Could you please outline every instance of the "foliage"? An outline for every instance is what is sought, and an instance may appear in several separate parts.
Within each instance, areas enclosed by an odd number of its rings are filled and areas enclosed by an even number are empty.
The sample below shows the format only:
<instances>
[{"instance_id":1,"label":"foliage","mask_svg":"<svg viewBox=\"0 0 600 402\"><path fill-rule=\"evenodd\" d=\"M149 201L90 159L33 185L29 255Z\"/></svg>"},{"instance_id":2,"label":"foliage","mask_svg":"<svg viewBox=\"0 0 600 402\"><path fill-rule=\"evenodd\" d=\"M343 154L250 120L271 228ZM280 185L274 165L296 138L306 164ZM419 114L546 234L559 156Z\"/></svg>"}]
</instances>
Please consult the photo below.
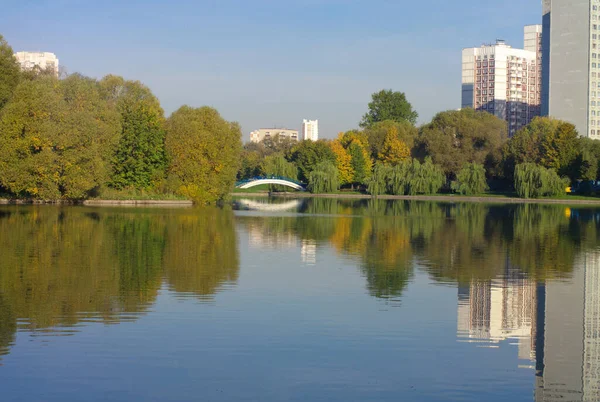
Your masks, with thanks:
<instances>
[{"instance_id":1,"label":"foliage","mask_svg":"<svg viewBox=\"0 0 600 402\"><path fill-rule=\"evenodd\" d=\"M375 196L382 194L384 189L388 194L395 195L417 195L419 194L428 195L437 193L442 187L445 181L445 177L443 172L440 167L433 164L431 158L427 158L422 165L417 159L406 160L393 167L387 166L380 164L376 165L373 177L369 182L369 192Z\"/></svg>"},{"instance_id":2,"label":"foliage","mask_svg":"<svg viewBox=\"0 0 600 402\"><path fill-rule=\"evenodd\" d=\"M352 181L354 183L363 183L371 176L372 162L366 147L360 142L354 139L348 147L348 153L350 156L350 165L354 174Z\"/></svg>"},{"instance_id":3,"label":"foliage","mask_svg":"<svg viewBox=\"0 0 600 402\"><path fill-rule=\"evenodd\" d=\"M335 156L335 162L338 173L339 181L341 185L351 184L353 180L354 176L354 171L352 167L351 162L352 158L348 152L343 146L340 138L330 142L329 145L331 149Z\"/></svg>"},{"instance_id":4,"label":"foliage","mask_svg":"<svg viewBox=\"0 0 600 402\"><path fill-rule=\"evenodd\" d=\"M322 140L317 141L303 141L299 143L292 148L289 160L295 163L299 170L299 179L302 181L310 181L309 178L310 174L318 164L325 161L329 161L335 164L336 157L326 141Z\"/></svg>"},{"instance_id":5,"label":"foliage","mask_svg":"<svg viewBox=\"0 0 600 402\"><path fill-rule=\"evenodd\" d=\"M201 204L212 204L225 198L233 188L239 165L241 149L241 131L238 124L225 121L215 109L208 107L194 108L183 106L171 115L167 121L166 149L170 160L170 165L168 169L168 182L171 188L178 194L186 196Z\"/></svg>"},{"instance_id":6,"label":"foliage","mask_svg":"<svg viewBox=\"0 0 600 402\"><path fill-rule=\"evenodd\" d=\"M128 187L140 189L148 189L154 187L163 179L167 163L165 147L164 113L158 100L146 86L136 81L126 81L122 77L112 76L107 76L100 83L101 92L104 98L117 109L121 117L121 124L122 128L121 137L113 161L113 171L111 179L111 185L119 190Z\"/></svg>"},{"instance_id":7,"label":"foliage","mask_svg":"<svg viewBox=\"0 0 600 402\"><path fill-rule=\"evenodd\" d=\"M458 172L456 181L452 183L452 189L458 193L464 195L472 195L484 193L488 188L484 166L479 164L469 163Z\"/></svg>"},{"instance_id":8,"label":"foliage","mask_svg":"<svg viewBox=\"0 0 600 402\"><path fill-rule=\"evenodd\" d=\"M270 175L281 176L296 180L298 175L298 170L296 166L292 163L287 161L282 154L275 154L266 157L261 164L261 174L266 175Z\"/></svg>"},{"instance_id":9,"label":"foliage","mask_svg":"<svg viewBox=\"0 0 600 402\"><path fill-rule=\"evenodd\" d=\"M419 136L416 153L421 157L430 156L435 164L440 165L448 176L454 177L463 166L468 163L484 164L488 171L493 170L495 165L501 160L500 156L502 147L507 139L507 131L506 122L487 112L479 112L469 108L458 111L442 112L435 116L432 122L422 127Z\"/></svg>"},{"instance_id":10,"label":"foliage","mask_svg":"<svg viewBox=\"0 0 600 402\"><path fill-rule=\"evenodd\" d=\"M565 189L568 184L568 180L560 178L557 173L553 170L542 167L532 163L526 163L515 166L515 188L520 198L539 198L549 196L557 196L565 194Z\"/></svg>"},{"instance_id":11,"label":"foliage","mask_svg":"<svg viewBox=\"0 0 600 402\"><path fill-rule=\"evenodd\" d=\"M392 133L410 149L412 149L418 136L418 129L410 123L406 121L397 122L390 120L376 123L369 127L365 128L364 133L367 139L372 159L377 159L382 152L388 134Z\"/></svg>"},{"instance_id":12,"label":"foliage","mask_svg":"<svg viewBox=\"0 0 600 402\"><path fill-rule=\"evenodd\" d=\"M5 188L17 196L50 200L61 199L80 199L88 197L92 191L105 183L109 176L109 163L119 139L120 127L118 113L102 99L96 81L77 75L73 75L62 81L46 76L32 81L23 81L16 89L13 97L0 114L0 180Z\"/></svg>"},{"instance_id":13,"label":"foliage","mask_svg":"<svg viewBox=\"0 0 600 402\"><path fill-rule=\"evenodd\" d=\"M398 138L398 131L396 127L392 127L387 133L381 150L378 156L378 160L385 164L396 165L410 157L410 150L406 144Z\"/></svg>"},{"instance_id":14,"label":"foliage","mask_svg":"<svg viewBox=\"0 0 600 402\"><path fill-rule=\"evenodd\" d=\"M367 191L372 195L376 197L377 196L385 194L388 192L388 184L392 171L391 167L382 163L377 163L374 168L373 173L371 177L367 183Z\"/></svg>"},{"instance_id":15,"label":"foliage","mask_svg":"<svg viewBox=\"0 0 600 402\"><path fill-rule=\"evenodd\" d=\"M0 110L6 104L11 97L20 80L20 67L14 55L13 50L8 44L4 38L0 34Z\"/></svg>"},{"instance_id":16,"label":"foliage","mask_svg":"<svg viewBox=\"0 0 600 402\"><path fill-rule=\"evenodd\" d=\"M580 141L574 126L569 123L559 120L546 117L537 117L528 125L516 133L505 146L503 150L504 158L504 171L506 177L512 178L516 165L526 163L534 163L549 169L553 169L561 175L568 175L573 180L577 179L577 173L573 165L577 157Z\"/></svg>"},{"instance_id":17,"label":"foliage","mask_svg":"<svg viewBox=\"0 0 600 402\"><path fill-rule=\"evenodd\" d=\"M404 93L400 92L395 92L391 90L382 90L372 95L372 101L368 106L368 111L364 116L360 124L361 128L371 127L376 123L388 120L399 122L406 121L415 126L419 114L413 110L412 105L408 102Z\"/></svg>"},{"instance_id":18,"label":"foliage","mask_svg":"<svg viewBox=\"0 0 600 402\"><path fill-rule=\"evenodd\" d=\"M308 189L310 192L318 194L323 193L332 193L338 190L339 188L338 172L334 164L330 161L323 161L316 165L309 175L309 180Z\"/></svg>"}]
</instances>

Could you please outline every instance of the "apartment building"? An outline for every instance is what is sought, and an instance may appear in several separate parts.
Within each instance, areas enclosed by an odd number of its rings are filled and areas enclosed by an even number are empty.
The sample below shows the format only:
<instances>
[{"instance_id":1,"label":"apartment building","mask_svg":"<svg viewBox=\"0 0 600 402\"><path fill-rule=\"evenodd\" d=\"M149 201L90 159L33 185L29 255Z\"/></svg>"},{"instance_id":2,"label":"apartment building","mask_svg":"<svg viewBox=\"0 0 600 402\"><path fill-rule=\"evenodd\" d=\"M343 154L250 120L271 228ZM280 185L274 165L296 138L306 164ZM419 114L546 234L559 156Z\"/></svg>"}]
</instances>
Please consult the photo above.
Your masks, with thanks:
<instances>
[{"instance_id":1,"label":"apartment building","mask_svg":"<svg viewBox=\"0 0 600 402\"><path fill-rule=\"evenodd\" d=\"M487 44L477 48L469 48L463 49L462 58L462 108L472 107L477 110L489 112L506 121L508 125L509 136L513 136L519 129L527 125L535 117L540 115L541 95L540 63L541 59L541 26L527 26L525 30L525 43L528 49L517 49L508 45L502 40L497 40L495 44Z\"/></svg>"},{"instance_id":2,"label":"apartment building","mask_svg":"<svg viewBox=\"0 0 600 402\"><path fill-rule=\"evenodd\" d=\"M280 140L285 139L289 139L293 141L299 141L299 134L298 130L285 129L281 128L261 128L263 129L256 130L250 133L250 141L254 143L258 143L268 139L273 139L277 138Z\"/></svg>"},{"instance_id":3,"label":"apartment building","mask_svg":"<svg viewBox=\"0 0 600 402\"><path fill-rule=\"evenodd\" d=\"M54 53L44 52L22 52L18 52L14 54L15 57L21 66L21 70L29 70L33 69L37 67L43 70L52 69L55 73L57 77L59 73L59 60Z\"/></svg>"},{"instance_id":4,"label":"apartment building","mask_svg":"<svg viewBox=\"0 0 600 402\"><path fill-rule=\"evenodd\" d=\"M302 126L302 139L305 140L318 141L319 135L318 120L308 120L304 119Z\"/></svg>"}]
</instances>

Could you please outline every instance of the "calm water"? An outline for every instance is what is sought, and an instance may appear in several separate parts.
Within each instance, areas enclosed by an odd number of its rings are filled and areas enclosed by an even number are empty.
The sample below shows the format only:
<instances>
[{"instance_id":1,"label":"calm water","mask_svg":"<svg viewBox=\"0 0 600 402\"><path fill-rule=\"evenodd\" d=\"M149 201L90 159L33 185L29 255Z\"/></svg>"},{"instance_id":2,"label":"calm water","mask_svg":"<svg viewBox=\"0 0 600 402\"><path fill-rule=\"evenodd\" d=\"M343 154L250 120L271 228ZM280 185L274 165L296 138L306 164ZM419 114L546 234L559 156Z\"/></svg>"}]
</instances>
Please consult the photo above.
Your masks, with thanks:
<instances>
[{"instance_id":1,"label":"calm water","mask_svg":"<svg viewBox=\"0 0 600 402\"><path fill-rule=\"evenodd\" d=\"M68 207L0 207L0 400L5 401L467 401L593 401L600 400L600 209L551 206L496 206L372 201L350 202L320 199L303 201L240 200L234 209L139 209Z\"/></svg>"}]
</instances>

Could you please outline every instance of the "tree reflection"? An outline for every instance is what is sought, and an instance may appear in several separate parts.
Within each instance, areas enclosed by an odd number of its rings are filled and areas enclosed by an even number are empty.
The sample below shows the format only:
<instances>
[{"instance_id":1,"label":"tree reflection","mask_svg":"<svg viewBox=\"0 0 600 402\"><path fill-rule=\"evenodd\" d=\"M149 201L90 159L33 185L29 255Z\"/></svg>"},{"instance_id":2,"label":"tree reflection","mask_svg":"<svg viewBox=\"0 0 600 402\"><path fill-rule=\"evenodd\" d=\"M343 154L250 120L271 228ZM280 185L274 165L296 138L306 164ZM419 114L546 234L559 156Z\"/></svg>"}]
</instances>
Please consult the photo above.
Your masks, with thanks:
<instances>
[{"instance_id":1,"label":"tree reflection","mask_svg":"<svg viewBox=\"0 0 600 402\"><path fill-rule=\"evenodd\" d=\"M224 282L236 281L238 274L239 262L232 210L139 210L42 207L12 207L0 209L0 280L0 355L13 341L18 319L21 329L29 331L49 330L75 326L81 322L98 321L108 324L134 319L148 310L155 301L164 277L175 291L188 292L206 298L216 293Z\"/></svg>"}]
</instances>

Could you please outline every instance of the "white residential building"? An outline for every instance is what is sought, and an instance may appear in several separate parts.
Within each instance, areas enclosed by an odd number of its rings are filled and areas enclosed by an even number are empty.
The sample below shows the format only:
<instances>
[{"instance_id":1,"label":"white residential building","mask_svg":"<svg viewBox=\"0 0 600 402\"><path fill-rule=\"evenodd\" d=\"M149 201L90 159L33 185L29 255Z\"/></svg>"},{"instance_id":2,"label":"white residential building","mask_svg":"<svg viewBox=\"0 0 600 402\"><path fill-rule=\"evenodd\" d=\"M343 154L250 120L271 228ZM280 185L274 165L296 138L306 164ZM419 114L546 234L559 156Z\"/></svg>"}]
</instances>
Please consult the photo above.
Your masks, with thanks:
<instances>
[{"instance_id":1,"label":"white residential building","mask_svg":"<svg viewBox=\"0 0 600 402\"><path fill-rule=\"evenodd\" d=\"M476 48L467 48L462 51L462 108L470 107L480 111L486 111L502 119L507 121L509 136L513 136L519 129L525 126L535 117L540 115L541 91L539 44L541 29L536 26L525 28L525 43L529 50L513 48L500 39L494 44L486 45Z\"/></svg>"},{"instance_id":2,"label":"white residential building","mask_svg":"<svg viewBox=\"0 0 600 402\"><path fill-rule=\"evenodd\" d=\"M319 136L318 120L308 120L304 119L302 126L302 139L305 140L317 141Z\"/></svg>"},{"instance_id":3,"label":"white residential building","mask_svg":"<svg viewBox=\"0 0 600 402\"><path fill-rule=\"evenodd\" d=\"M59 69L59 60L54 53L44 52L18 52L14 55L23 70L30 70L39 67L41 70L52 69L58 77Z\"/></svg>"},{"instance_id":4,"label":"white residential building","mask_svg":"<svg viewBox=\"0 0 600 402\"><path fill-rule=\"evenodd\" d=\"M250 133L250 141L254 143L258 143L268 139L273 139L277 138L280 140L285 139L289 139L293 141L299 141L299 133L297 130L293 130L280 128L263 128L258 130L257 130Z\"/></svg>"}]
</instances>

